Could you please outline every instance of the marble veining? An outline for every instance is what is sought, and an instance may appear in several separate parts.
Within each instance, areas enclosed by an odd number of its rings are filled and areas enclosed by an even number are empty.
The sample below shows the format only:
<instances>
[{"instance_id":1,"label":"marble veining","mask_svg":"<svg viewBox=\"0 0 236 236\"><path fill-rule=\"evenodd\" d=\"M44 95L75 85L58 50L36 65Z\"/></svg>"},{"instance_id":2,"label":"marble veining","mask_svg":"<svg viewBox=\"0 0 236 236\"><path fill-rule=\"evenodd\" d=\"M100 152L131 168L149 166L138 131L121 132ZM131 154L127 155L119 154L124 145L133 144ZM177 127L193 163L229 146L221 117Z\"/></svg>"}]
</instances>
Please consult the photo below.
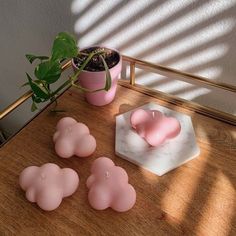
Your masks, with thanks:
<instances>
[{"instance_id":1,"label":"marble veining","mask_svg":"<svg viewBox=\"0 0 236 236\"><path fill-rule=\"evenodd\" d=\"M145 105L120 115L116 116L116 133L115 150L117 155L150 171L160 176L195 158L200 154L200 150L196 142L195 133L192 124L191 117L182 113L177 112L164 107L154 103L149 103ZM176 137L172 139L167 141L159 147L150 147L145 140L138 135L135 130L131 127L130 122L130 114L135 110L140 108L145 109L149 109L158 110L162 112L167 116L171 116L177 118L181 125L181 130L180 134Z\"/></svg>"}]
</instances>

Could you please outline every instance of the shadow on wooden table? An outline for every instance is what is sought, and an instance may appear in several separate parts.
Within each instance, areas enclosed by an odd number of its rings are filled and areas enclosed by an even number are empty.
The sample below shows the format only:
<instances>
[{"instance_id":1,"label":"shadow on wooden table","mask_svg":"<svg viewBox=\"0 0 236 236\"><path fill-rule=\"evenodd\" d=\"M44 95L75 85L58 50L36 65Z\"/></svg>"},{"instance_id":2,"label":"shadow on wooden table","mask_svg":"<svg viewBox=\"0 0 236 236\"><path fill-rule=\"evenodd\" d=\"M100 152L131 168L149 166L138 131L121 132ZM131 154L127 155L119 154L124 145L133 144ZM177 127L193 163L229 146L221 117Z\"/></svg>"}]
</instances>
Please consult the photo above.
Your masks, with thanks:
<instances>
[{"instance_id":1,"label":"shadow on wooden table","mask_svg":"<svg viewBox=\"0 0 236 236\"><path fill-rule=\"evenodd\" d=\"M203 116L199 119L200 115L193 113L192 118L193 125L196 133L197 140L201 150L201 153L199 157L172 171L161 177L159 177L141 168L139 170L144 178L140 182L140 186L136 186L138 193L140 188L141 193L145 188L145 195L146 199L143 199L159 209L159 213L154 213L157 220L166 220L175 232L176 228L183 233L188 235L193 233L199 235L205 235L206 233L218 235L232 235L235 233L236 217L235 213L236 211L236 177L234 171L236 166L234 158L236 149L236 142L233 136L233 131L230 130L230 126L226 125L227 129L222 129L221 123ZM118 115L136 108L130 104L121 104ZM145 102L140 100L140 106ZM212 121L211 125L207 124ZM135 101L136 105L139 101Z\"/></svg>"}]
</instances>

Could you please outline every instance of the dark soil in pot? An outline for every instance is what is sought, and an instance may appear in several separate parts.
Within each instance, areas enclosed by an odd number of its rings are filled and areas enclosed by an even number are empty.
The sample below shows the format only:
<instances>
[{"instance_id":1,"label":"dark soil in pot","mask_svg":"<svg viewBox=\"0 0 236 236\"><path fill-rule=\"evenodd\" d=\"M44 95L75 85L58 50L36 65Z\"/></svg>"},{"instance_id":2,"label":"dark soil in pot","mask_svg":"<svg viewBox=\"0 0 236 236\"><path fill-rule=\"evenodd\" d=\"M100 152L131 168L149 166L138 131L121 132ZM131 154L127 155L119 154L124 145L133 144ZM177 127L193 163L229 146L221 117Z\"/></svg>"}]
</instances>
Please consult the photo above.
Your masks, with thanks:
<instances>
[{"instance_id":1,"label":"dark soil in pot","mask_svg":"<svg viewBox=\"0 0 236 236\"><path fill-rule=\"evenodd\" d=\"M118 63L120 59L120 55L117 52L110 49L105 48L100 48L106 50L105 51L105 53L103 56L109 68L109 69L113 67ZM104 71L105 69L101 58L99 55L95 55L86 66L84 70L89 71L95 72L100 71ZM78 67L80 67L86 59L88 57L85 55L81 55L78 57L74 58L74 64ZM90 47L92 48L85 49L80 52L82 52L88 54L97 49L101 49L99 48L101 47Z\"/></svg>"}]
</instances>

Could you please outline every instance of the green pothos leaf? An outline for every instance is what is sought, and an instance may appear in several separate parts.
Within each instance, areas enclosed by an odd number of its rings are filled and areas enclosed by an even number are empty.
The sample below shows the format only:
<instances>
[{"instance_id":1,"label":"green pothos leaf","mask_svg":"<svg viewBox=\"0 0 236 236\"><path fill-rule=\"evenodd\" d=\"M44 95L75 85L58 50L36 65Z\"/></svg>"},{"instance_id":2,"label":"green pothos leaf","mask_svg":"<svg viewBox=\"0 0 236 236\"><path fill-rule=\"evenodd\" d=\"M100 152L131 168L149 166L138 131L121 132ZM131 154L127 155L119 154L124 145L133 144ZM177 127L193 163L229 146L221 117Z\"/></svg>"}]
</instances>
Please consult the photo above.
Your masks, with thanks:
<instances>
[{"instance_id":1,"label":"green pothos leaf","mask_svg":"<svg viewBox=\"0 0 236 236\"><path fill-rule=\"evenodd\" d=\"M54 41L52 49L52 55L51 60L54 61L58 60L59 61L69 58L72 58L78 55L78 49L76 41L74 37L68 33L66 32L62 32L57 35L55 40Z\"/></svg>"},{"instance_id":2,"label":"green pothos leaf","mask_svg":"<svg viewBox=\"0 0 236 236\"><path fill-rule=\"evenodd\" d=\"M42 99L38 97L33 94L32 96L32 100L36 103L40 103L45 101L45 99Z\"/></svg>"},{"instance_id":3,"label":"green pothos leaf","mask_svg":"<svg viewBox=\"0 0 236 236\"><path fill-rule=\"evenodd\" d=\"M30 74L26 73L28 80L30 86L35 95L40 98L44 99L48 99L50 96L49 92L46 89L42 83L39 82L41 81L36 81L32 80L32 78L28 75Z\"/></svg>"},{"instance_id":4,"label":"green pothos leaf","mask_svg":"<svg viewBox=\"0 0 236 236\"><path fill-rule=\"evenodd\" d=\"M51 84L55 82L59 79L62 72L60 62L58 61L45 61L41 63L35 68L35 75L39 80L43 80L47 82L49 84Z\"/></svg>"},{"instance_id":5,"label":"green pothos leaf","mask_svg":"<svg viewBox=\"0 0 236 236\"><path fill-rule=\"evenodd\" d=\"M31 107L31 111L33 112L38 109L38 108L33 100Z\"/></svg>"}]
</instances>

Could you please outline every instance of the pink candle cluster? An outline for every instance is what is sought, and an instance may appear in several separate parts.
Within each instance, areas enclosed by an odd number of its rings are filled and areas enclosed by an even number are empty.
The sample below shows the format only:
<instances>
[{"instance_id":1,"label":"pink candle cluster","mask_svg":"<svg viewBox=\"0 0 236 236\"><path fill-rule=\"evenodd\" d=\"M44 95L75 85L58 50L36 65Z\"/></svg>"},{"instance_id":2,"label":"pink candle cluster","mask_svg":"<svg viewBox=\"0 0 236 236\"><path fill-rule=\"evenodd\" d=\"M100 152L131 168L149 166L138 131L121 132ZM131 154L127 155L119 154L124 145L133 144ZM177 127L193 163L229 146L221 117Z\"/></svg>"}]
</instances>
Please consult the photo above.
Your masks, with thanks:
<instances>
[{"instance_id":1,"label":"pink candle cluster","mask_svg":"<svg viewBox=\"0 0 236 236\"><path fill-rule=\"evenodd\" d=\"M135 203L136 199L136 193L132 185L128 184L128 176L126 172L122 167L116 166L111 159L105 157L101 157L96 159L93 164L91 168L91 174L87 180L87 187L89 188L89 192L88 197L90 205L95 209L99 210L103 210L110 207L116 211L121 212L127 211L133 207Z\"/></svg>"},{"instance_id":2,"label":"pink candle cluster","mask_svg":"<svg viewBox=\"0 0 236 236\"><path fill-rule=\"evenodd\" d=\"M83 123L79 123L74 119L70 117L65 117L60 120L57 125L56 130L57 130L53 136L53 140L55 144L55 150L58 155L63 158L68 158L73 156L74 155L81 157L85 157L89 156L95 151L96 147L96 142L95 138L91 135L89 130L87 126Z\"/></svg>"},{"instance_id":3,"label":"pink candle cluster","mask_svg":"<svg viewBox=\"0 0 236 236\"><path fill-rule=\"evenodd\" d=\"M31 202L36 202L40 208L44 210L49 211L56 209L61 203L63 198L67 197L73 194L77 190L79 183L79 178L77 173L73 170L69 168L65 168L61 169L57 164L48 163L41 166L42 167L32 166L28 167L21 172L19 182L21 187L26 193L26 198Z\"/></svg>"},{"instance_id":4,"label":"pink candle cluster","mask_svg":"<svg viewBox=\"0 0 236 236\"><path fill-rule=\"evenodd\" d=\"M145 139L149 145L154 146L158 146L164 143L167 139L171 139L175 137L180 133L181 129L180 123L179 122L176 118L172 117L168 117L159 111L155 110L148 110L138 109L131 113L130 120L131 125L141 137Z\"/></svg>"},{"instance_id":5,"label":"pink candle cluster","mask_svg":"<svg viewBox=\"0 0 236 236\"><path fill-rule=\"evenodd\" d=\"M63 198L71 195L77 190L79 183L79 176L73 169L67 168L62 169L54 163L47 163L40 167L36 166L30 166L24 169L21 173L19 179L20 186L26 193L26 198L31 202L36 202L39 207L44 210L49 211L56 209L61 203ZM89 189L88 199L91 206L95 209L102 210L110 207L116 211L121 212L127 211L134 206L136 199L136 193L132 185L128 184L128 175L124 169L115 165L111 159L104 157L100 157L93 162L91 169L91 174L87 180L87 186ZM53 140L55 143L55 152L61 157L68 158L74 155L81 157L85 157L90 155L95 151L96 145L96 139L91 135L87 126L70 117L65 117L60 120L57 125Z\"/></svg>"}]
</instances>

